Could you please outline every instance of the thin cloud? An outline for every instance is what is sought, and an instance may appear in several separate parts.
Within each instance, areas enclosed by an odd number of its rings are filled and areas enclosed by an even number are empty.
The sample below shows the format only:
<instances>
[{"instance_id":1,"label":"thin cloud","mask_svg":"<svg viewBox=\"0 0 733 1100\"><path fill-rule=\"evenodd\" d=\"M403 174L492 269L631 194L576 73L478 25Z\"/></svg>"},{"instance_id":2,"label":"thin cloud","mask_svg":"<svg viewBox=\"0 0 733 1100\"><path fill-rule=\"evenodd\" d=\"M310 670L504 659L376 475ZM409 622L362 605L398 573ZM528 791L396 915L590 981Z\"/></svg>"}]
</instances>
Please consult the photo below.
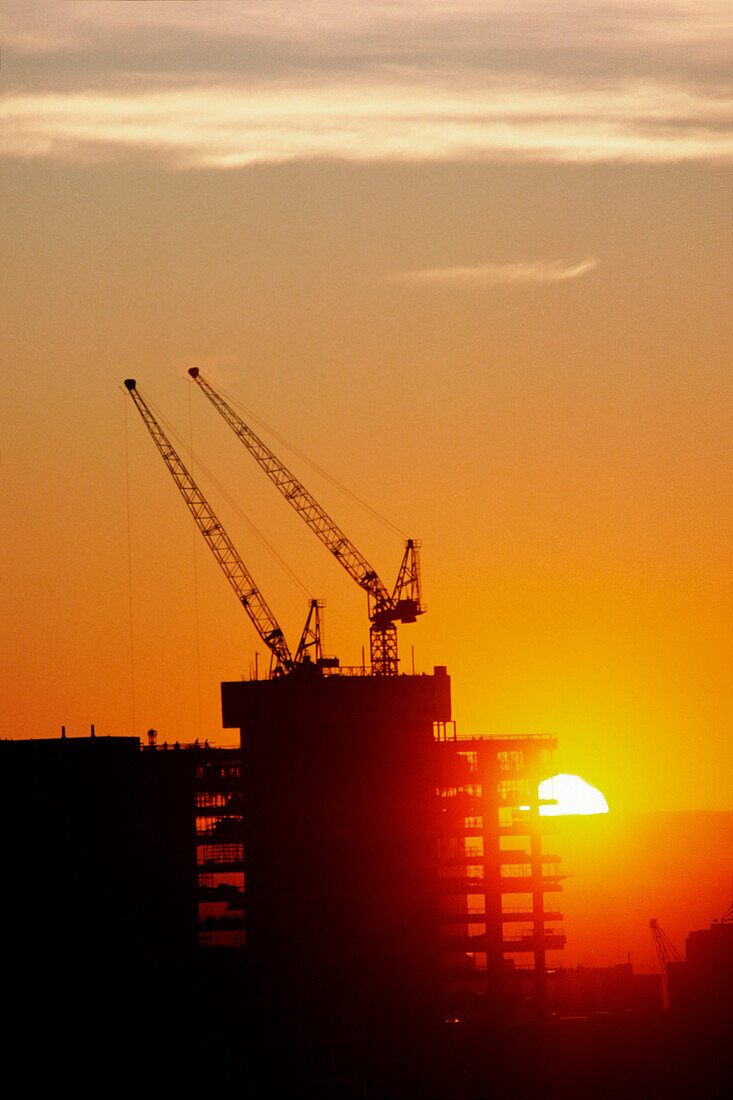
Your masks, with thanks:
<instances>
[{"instance_id":1,"label":"thin cloud","mask_svg":"<svg viewBox=\"0 0 733 1100\"><path fill-rule=\"evenodd\" d=\"M105 91L7 95L0 109L3 125L0 147L7 157L85 161L105 160L143 153L168 167L223 169L308 158L368 161L522 160L587 163L612 160L656 163L702 159L725 162L733 159L733 130L725 125L733 113L729 102L647 82L580 91L573 82L496 78L481 86L450 89L447 78L424 82L368 81L361 78L334 82L314 81L297 85L230 82L215 86L198 83L172 89L161 85L147 92L109 93Z\"/></svg>"},{"instance_id":2,"label":"thin cloud","mask_svg":"<svg viewBox=\"0 0 733 1100\"><path fill-rule=\"evenodd\" d=\"M342 0L310 0L305 7L301 0L208 0L205 5L191 4L189 0L162 0L131 4L128 0L54 0L3 0L4 46L28 54L75 52L111 43L118 47L126 37L129 45L161 30L166 42L154 40L152 46L174 52L181 37L195 38L211 46L213 41L280 42L322 58L361 54L419 55L450 50L460 41L463 47L476 45L477 38L513 50L545 50L564 47L616 51L656 45L666 48L722 41L732 30L728 0L613 0L470 0L360 0L359 4L345 5Z\"/></svg>"},{"instance_id":3,"label":"thin cloud","mask_svg":"<svg viewBox=\"0 0 733 1100\"><path fill-rule=\"evenodd\" d=\"M397 272L388 277L390 282L423 285L467 286L471 287L549 283L574 279L586 274L598 266L598 260L591 255L580 262L573 264L558 260L552 261L536 261L505 264L489 264Z\"/></svg>"},{"instance_id":4,"label":"thin cloud","mask_svg":"<svg viewBox=\"0 0 733 1100\"><path fill-rule=\"evenodd\" d=\"M733 161L733 93L729 76L733 21L724 0L561 0L418 0L364 0L353 6L338 0L284 0L188 3L11 2L4 0L3 128L0 149L7 157L89 162L142 155L166 168L223 169L308 158L372 161L517 160L560 162L629 161L655 163L698 160Z\"/></svg>"}]
</instances>

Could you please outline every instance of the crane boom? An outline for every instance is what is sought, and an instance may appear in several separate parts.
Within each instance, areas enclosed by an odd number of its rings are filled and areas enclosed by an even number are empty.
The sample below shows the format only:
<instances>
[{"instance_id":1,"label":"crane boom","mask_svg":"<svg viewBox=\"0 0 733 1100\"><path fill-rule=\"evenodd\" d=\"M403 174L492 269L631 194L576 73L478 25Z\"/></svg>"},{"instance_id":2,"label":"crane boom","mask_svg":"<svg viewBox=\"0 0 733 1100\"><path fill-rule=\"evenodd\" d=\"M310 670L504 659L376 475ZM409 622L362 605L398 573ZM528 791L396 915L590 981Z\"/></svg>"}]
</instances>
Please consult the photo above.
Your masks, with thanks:
<instances>
[{"instance_id":1,"label":"crane boom","mask_svg":"<svg viewBox=\"0 0 733 1100\"><path fill-rule=\"evenodd\" d=\"M663 976L666 981L666 973L669 962L679 962L682 958L679 952L668 935L661 927L657 919L651 919L649 925Z\"/></svg>"},{"instance_id":2,"label":"crane boom","mask_svg":"<svg viewBox=\"0 0 733 1100\"><path fill-rule=\"evenodd\" d=\"M367 592L371 624L370 643L372 672L383 675L395 675L398 670L396 622L414 622L422 612L419 543L415 540L407 540L404 554L394 591L390 593L376 571L346 535L296 477L201 374L197 368L191 368L188 372L280 492L358 585Z\"/></svg>"},{"instance_id":3,"label":"crane boom","mask_svg":"<svg viewBox=\"0 0 733 1100\"><path fill-rule=\"evenodd\" d=\"M681 955L667 934L661 927L657 919L650 919L649 925L659 962L662 976L662 986L663 1002L665 1009L669 1007L668 976L669 964L682 962Z\"/></svg>"},{"instance_id":4,"label":"crane boom","mask_svg":"<svg viewBox=\"0 0 733 1100\"><path fill-rule=\"evenodd\" d=\"M200 374L198 368L190 368L189 373L285 498L339 561L352 578L375 599L389 601L389 593L375 570L350 540L294 475L218 393Z\"/></svg>"},{"instance_id":5,"label":"crane boom","mask_svg":"<svg viewBox=\"0 0 733 1100\"><path fill-rule=\"evenodd\" d=\"M137 389L135 379L126 379L125 384L199 529L262 640L271 652L275 662L273 675L292 671L294 662L282 631L252 576L244 564L215 513L206 500L145 401Z\"/></svg>"}]
</instances>

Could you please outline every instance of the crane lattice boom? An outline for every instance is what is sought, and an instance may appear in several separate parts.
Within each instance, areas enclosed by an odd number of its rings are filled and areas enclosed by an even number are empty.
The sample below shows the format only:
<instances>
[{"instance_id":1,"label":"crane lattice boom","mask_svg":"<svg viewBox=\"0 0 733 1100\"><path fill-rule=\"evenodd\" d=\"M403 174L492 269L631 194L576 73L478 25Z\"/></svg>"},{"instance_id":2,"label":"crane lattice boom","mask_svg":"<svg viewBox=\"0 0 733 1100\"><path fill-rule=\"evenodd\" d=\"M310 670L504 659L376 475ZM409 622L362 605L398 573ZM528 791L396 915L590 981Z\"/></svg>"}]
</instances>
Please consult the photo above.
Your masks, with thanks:
<instances>
[{"instance_id":1,"label":"crane lattice boom","mask_svg":"<svg viewBox=\"0 0 733 1100\"><path fill-rule=\"evenodd\" d=\"M125 384L198 527L262 640L271 652L274 660L273 675L293 670L294 662L282 631L267 603L215 513L206 500L137 388L134 379L126 379Z\"/></svg>"},{"instance_id":2,"label":"crane lattice boom","mask_svg":"<svg viewBox=\"0 0 733 1100\"><path fill-rule=\"evenodd\" d=\"M408 539L394 591L391 595L376 571L345 534L295 476L200 373L198 368L190 368L189 373L280 492L358 585L367 592L369 604L371 656L372 671L377 674L397 674L398 666L396 622L414 622L417 616L423 613L419 561L419 543Z\"/></svg>"},{"instance_id":3,"label":"crane lattice boom","mask_svg":"<svg viewBox=\"0 0 733 1100\"><path fill-rule=\"evenodd\" d=\"M666 978L667 968L670 961L676 962L681 961L681 955L669 937L660 926L657 919L650 919L650 928L655 947L663 976Z\"/></svg>"},{"instance_id":4,"label":"crane lattice boom","mask_svg":"<svg viewBox=\"0 0 733 1100\"><path fill-rule=\"evenodd\" d=\"M385 603L389 602L389 593L375 570L350 540L294 475L218 393L200 374L197 368L190 368L189 373L285 498L339 561L352 578L376 600Z\"/></svg>"}]
</instances>

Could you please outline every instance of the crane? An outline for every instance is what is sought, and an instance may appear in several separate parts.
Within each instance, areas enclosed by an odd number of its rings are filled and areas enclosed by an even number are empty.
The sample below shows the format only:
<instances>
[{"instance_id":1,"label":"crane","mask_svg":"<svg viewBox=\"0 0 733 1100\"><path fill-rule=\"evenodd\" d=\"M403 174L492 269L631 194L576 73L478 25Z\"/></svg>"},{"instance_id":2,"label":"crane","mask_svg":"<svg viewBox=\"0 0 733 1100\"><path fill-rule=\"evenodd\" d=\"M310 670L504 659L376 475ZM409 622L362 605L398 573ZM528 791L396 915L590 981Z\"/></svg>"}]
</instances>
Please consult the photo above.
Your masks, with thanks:
<instances>
[{"instance_id":1,"label":"crane","mask_svg":"<svg viewBox=\"0 0 733 1100\"><path fill-rule=\"evenodd\" d=\"M668 966L670 962L682 962L682 958L679 952L669 937L660 926L657 919L650 919L649 925L656 950L662 974L663 986L663 993L666 1008L668 994L667 990L668 974Z\"/></svg>"},{"instance_id":2,"label":"crane","mask_svg":"<svg viewBox=\"0 0 733 1100\"><path fill-rule=\"evenodd\" d=\"M283 632L249 571L246 567L218 518L182 461L138 389L134 379L125 379L125 385L168 468L201 533L262 640L270 651L272 658L270 676L277 676L293 672L297 666L313 662L317 668L323 663L334 664L334 660L322 661L320 612L323 602L312 599L306 623L295 658L292 657Z\"/></svg>"},{"instance_id":3,"label":"crane","mask_svg":"<svg viewBox=\"0 0 733 1100\"><path fill-rule=\"evenodd\" d=\"M670 961L677 962L683 961L681 955L669 937L660 926L657 919L651 919L649 925L663 975L666 977L667 966Z\"/></svg>"},{"instance_id":4,"label":"crane","mask_svg":"<svg viewBox=\"0 0 733 1100\"><path fill-rule=\"evenodd\" d=\"M376 675L396 675L398 671L397 623L412 623L423 613L419 553L420 542L408 538L394 589L391 594L373 567L301 483L207 380L202 377L198 368L190 368L189 374L249 451L276 487L352 578L367 594L370 629L371 672Z\"/></svg>"}]
</instances>

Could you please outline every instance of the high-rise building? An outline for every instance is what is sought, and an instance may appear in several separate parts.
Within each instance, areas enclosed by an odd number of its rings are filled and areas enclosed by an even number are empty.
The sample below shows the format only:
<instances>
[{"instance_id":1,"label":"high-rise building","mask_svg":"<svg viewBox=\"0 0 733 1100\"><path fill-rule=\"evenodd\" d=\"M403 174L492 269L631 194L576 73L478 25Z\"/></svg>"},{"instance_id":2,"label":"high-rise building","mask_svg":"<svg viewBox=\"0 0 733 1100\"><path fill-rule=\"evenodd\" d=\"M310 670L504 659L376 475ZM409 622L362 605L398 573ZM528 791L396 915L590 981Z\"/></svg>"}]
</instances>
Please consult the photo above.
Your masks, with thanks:
<instances>
[{"instance_id":1,"label":"high-rise building","mask_svg":"<svg viewBox=\"0 0 733 1100\"><path fill-rule=\"evenodd\" d=\"M259 995L287 1031L319 1034L431 1035L447 1021L503 1020L517 1012L530 988L534 1011L544 1008L546 952L563 946L558 906L546 905L545 894L559 890L558 855L543 853L537 786L548 773L553 738L457 739L451 717L450 680L444 667L429 675L385 677L307 672L266 681L241 681L222 685L224 726L241 730L247 948Z\"/></svg>"}]
</instances>

